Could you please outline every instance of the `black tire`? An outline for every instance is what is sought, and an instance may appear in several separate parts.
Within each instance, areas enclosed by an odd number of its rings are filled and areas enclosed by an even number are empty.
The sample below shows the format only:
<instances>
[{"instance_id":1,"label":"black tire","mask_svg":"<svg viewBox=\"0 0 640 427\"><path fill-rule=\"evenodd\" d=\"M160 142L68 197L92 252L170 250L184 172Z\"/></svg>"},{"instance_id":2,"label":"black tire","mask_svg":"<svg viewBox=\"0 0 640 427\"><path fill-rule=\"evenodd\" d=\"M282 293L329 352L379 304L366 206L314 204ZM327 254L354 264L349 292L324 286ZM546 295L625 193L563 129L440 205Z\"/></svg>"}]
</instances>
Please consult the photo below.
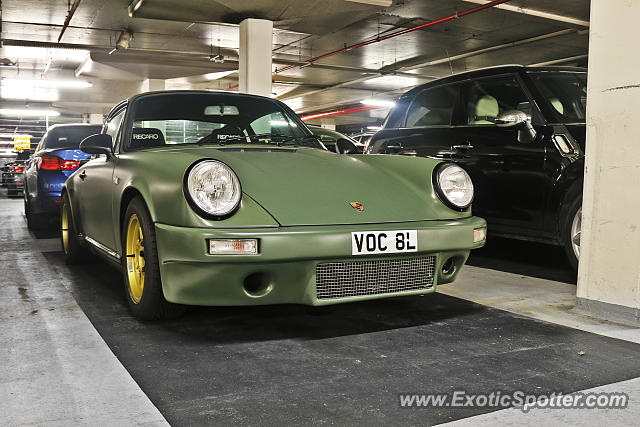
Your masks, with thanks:
<instances>
[{"instance_id":1,"label":"black tire","mask_svg":"<svg viewBox=\"0 0 640 427\"><path fill-rule=\"evenodd\" d=\"M562 212L560 225L561 239L568 261L572 268L576 271L578 270L578 263L579 259L574 249L573 240L573 231L574 221L578 212L581 211L582 203L582 196L578 196L572 201L566 204ZM579 246L579 237L578 239L578 248Z\"/></svg>"},{"instance_id":2,"label":"black tire","mask_svg":"<svg viewBox=\"0 0 640 427\"><path fill-rule=\"evenodd\" d=\"M29 230L37 230L41 229L45 227L45 223L43 215L34 214L31 207L31 203L27 199L25 191L24 206L24 211L27 222L27 226Z\"/></svg>"},{"instance_id":3,"label":"black tire","mask_svg":"<svg viewBox=\"0 0 640 427\"><path fill-rule=\"evenodd\" d=\"M60 234L61 244L64 255L64 260L67 265L86 263L90 258L89 254L86 248L82 246L77 233L72 216L68 195L65 192L62 197L60 228ZM67 242L65 246L65 230L66 233Z\"/></svg>"},{"instance_id":4,"label":"black tire","mask_svg":"<svg viewBox=\"0 0 640 427\"><path fill-rule=\"evenodd\" d=\"M170 303L164 297L157 252L157 246L154 226L147 208L142 198L136 197L131 200L128 206L123 219L121 236L122 248L122 257L121 261L123 276L125 297L132 314L140 320L156 320L176 318L184 313L186 306ZM141 245L143 255L137 258L127 247L128 233L132 219L134 214L142 231L142 241ZM137 299L133 294L135 286L131 287L129 270L131 267L131 274L135 275L133 263L139 258L143 258L144 264L141 270L143 274L141 294Z\"/></svg>"},{"instance_id":5,"label":"black tire","mask_svg":"<svg viewBox=\"0 0 640 427\"><path fill-rule=\"evenodd\" d=\"M7 194L9 197L13 197L17 195L18 194L17 190L9 189L7 190Z\"/></svg>"}]
</instances>

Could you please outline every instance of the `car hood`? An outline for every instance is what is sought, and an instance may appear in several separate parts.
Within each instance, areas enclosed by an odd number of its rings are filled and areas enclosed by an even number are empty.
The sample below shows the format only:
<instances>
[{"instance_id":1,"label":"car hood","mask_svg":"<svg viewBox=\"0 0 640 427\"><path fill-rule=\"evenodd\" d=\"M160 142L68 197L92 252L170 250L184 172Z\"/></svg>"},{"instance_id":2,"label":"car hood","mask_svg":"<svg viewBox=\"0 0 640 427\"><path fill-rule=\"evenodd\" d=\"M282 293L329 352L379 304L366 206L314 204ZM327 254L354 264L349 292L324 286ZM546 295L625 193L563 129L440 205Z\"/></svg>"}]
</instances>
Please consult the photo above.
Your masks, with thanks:
<instances>
[{"instance_id":1,"label":"car hood","mask_svg":"<svg viewBox=\"0 0 640 427\"><path fill-rule=\"evenodd\" d=\"M283 149L241 148L231 146L215 149L202 148L194 150L200 158L215 158L229 165L239 177L244 195L253 199L272 215L283 226L400 222L455 218L459 218L461 213L452 211L439 202L431 186L431 173L437 161L400 156L387 156L341 155L317 149L307 148ZM352 207L351 202L362 204L362 210Z\"/></svg>"}]
</instances>

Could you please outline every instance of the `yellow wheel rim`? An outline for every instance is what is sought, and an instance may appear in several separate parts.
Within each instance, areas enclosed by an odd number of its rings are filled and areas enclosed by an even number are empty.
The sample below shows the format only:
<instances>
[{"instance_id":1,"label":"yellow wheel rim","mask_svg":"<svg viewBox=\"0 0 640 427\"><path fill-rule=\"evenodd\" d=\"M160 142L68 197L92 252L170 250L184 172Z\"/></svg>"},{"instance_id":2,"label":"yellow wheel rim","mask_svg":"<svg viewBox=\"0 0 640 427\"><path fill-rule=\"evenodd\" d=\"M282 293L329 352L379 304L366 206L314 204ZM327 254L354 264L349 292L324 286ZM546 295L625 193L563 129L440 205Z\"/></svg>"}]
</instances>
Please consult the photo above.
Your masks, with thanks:
<instances>
[{"instance_id":1,"label":"yellow wheel rim","mask_svg":"<svg viewBox=\"0 0 640 427\"><path fill-rule=\"evenodd\" d=\"M139 303L142 297L144 285L145 272L144 244L142 227L136 214L132 214L129 220L126 237L126 264L130 295L132 299L135 303Z\"/></svg>"},{"instance_id":2,"label":"yellow wheel rim","mask_svg":"<svg viewBox=\"0 0 640 427\"><path fill-rule=\"evenodd\" d=\"M68 206L64 203L61 215L61 232L63 248L65 254L68 254L69 240L69 229Z\"/></svg>"}]
</instances>

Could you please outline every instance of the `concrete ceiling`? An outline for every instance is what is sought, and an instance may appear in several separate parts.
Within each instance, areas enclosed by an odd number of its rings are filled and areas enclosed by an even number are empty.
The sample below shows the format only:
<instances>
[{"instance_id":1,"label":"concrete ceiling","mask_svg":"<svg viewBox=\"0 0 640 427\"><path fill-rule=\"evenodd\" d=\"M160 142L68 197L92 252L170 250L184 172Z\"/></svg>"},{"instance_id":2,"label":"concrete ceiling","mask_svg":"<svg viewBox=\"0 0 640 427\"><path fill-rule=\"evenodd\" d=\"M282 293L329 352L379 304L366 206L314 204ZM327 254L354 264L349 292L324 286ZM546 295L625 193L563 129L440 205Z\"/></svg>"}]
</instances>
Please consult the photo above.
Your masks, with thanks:
<instances>
[{"instance_id":1,"label":"concrete ceiling","mask_svg":"<svg viewBox=\"0 0 640 427\"><path fill-rule=\"evenodd\" d=\"M55 100L47 104L66 115L104 113L119 100L141 90L144 78L167 79L166 88L200 88L227 89L236 85L239 38L237 23L248 16L273 20L274 95L284 100L300 113L318 112L358 104L362 99L374 96L392 99L410 87L454 72L507 63L535 64L558 60L568 64L583 62L588 49L589 0L516 0L444 23L325 58L309 65L304 62L309 58L353 44L415 26L478 6L483 0L388 0L389 7L380 6L378 1L318 0L143 0L132 18L128 12L131 0L82 0L60 42L58 38L67 14L68 0L4 0L2 4L2 46L0 56L7 65L0 67L0 77L61 80L77 78L94 84L88 89L59 89ZM387 110L374 110L333 117L337 124L374 122L382 119ZM134 33L129 49L111 52L123 27ZM24 105L25 100L2 99L3 108ZM225 56L225 63L213 63L208 58L219 53ZM1 131L8 131L7 120L0 118ZM283 70L288 65L308 65Z\"/></svg>"}]
</instances>

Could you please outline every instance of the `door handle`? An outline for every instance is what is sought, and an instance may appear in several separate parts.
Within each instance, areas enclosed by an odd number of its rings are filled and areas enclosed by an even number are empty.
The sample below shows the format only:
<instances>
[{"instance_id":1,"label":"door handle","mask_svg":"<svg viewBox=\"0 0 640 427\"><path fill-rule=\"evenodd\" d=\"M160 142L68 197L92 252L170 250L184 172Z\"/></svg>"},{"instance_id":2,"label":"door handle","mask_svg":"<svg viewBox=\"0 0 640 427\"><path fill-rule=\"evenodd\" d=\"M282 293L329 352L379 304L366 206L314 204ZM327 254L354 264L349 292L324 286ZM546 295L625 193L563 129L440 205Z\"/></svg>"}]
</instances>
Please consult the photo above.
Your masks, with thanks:
<instances>
[{"instance_id":1,"label":"door handle","mask_svg":"<svg viewBox=\"0 0 640 427\"><path fill-rule=\"evenodd\" d=\"M469 144L465 144L467 145L454 145L453 144L452 149L457 150L469 150L474 148L474 146Z\"/></svg>"},{"instance_id":2,"label":"door handle","mask_svg":"<svg viewBox=\"0 0 640 427\"><path fill-rule=\"evenodd\" d=\"M79 174L79 177L83 182L84 180L85 179L87 175L86 176L86 171L84 170Z\"/></svg>"}]
</instances>

